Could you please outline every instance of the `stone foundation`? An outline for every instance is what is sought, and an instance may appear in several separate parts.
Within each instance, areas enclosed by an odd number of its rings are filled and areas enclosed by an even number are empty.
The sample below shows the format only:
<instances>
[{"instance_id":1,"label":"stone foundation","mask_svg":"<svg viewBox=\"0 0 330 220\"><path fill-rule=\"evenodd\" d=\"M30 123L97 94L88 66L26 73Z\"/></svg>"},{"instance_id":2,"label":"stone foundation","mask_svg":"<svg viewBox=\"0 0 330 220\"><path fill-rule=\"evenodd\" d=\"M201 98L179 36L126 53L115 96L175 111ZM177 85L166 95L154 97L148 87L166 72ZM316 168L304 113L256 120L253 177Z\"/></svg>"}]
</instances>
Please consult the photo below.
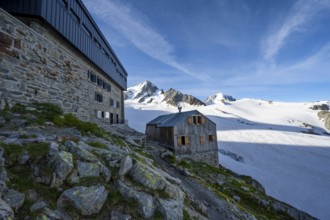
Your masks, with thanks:
<instances>
[{"instance_id":1,"label":"stone foundation","mask_svg":"<svg viewBox=\"0 0 330 220\"><path fill-rule=\"evenodd\" d=\"M111 113L114 119L113 122L120 122L124 120L124 115L123 90L76 49L68 43L50 28L37 20L28 20L24 19L21 21L1 9L0 11L0 100L11 100L12 103L20 102L24 103L39 102L49 102L59 105L64 111L73 113L82 120L89 121L102 121L109 124ZM92 82L90 76L91 74L100 79L102 83ZM105 87L102 85L111 85L111 91ZM102 96L102 102L100 102L100 96Z\"/></svg>"}]
</instances>

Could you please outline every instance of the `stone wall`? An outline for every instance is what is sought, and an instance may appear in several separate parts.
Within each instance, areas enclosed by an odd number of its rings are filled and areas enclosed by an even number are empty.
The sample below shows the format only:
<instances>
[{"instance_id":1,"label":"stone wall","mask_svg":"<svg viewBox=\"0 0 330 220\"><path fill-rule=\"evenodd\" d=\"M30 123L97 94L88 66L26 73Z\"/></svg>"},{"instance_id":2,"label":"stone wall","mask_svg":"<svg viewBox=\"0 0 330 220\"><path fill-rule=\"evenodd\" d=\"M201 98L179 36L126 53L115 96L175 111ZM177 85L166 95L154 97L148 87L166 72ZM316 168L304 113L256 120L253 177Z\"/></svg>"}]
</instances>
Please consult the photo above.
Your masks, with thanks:
<instances>
[{"instance_id":1,"label":"stone wall","mask_svg":"<svg viewBox=\"0 0 330 220\"><path fill-rule=\"evenodd\" d=\"M180 158L190 158L197 161L203 162L215 167L219 167L218 151L216 150L212 151L210 151L199 153L198 153L187 155L176 155Z\"/></svg>"},{"instance_id":2,"label":"stone wall","mask_svg":"<svg viewBox=\"0 0 330 220\"><path fill-rule=\"evenodd\" d=\"M114 119L118 118L121 122L124 118L123 104L123 91L105 74L87 59L76 49L64 39L45 24L35 20L29 20L25 18L21 21L0 9L0 100L11 100L12 103L19 102L27 103L30 102L49 102L57 104L66 112L72 112L81 119L87 121L100 121L97 116L101 117L103 122L110 123L110 114L113 114ZM94 74L109 85L111 85L111 92L96 83L92 82L87 75ZM95 100L95 93L102 95L104 101L100 102ZM112 98L114 106L109 105ZM118 101L119 107L116 104Z\"/></svg>"}]
</instances>

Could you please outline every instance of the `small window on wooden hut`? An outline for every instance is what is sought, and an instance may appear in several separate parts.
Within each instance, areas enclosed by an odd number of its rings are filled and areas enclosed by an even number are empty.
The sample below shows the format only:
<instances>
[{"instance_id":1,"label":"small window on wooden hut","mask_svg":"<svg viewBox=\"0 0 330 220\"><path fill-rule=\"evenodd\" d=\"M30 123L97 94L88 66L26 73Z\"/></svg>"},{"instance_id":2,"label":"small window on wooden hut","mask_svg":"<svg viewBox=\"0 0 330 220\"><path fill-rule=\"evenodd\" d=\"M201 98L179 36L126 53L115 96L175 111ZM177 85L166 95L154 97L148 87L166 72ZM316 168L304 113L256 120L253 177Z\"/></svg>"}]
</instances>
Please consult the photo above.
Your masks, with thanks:
<instances>
[{"instance_id":1,"label":"small window on wooden hut","mask_svg":"<svg viewBox=\"0 0 330 220\"><path fill-rule=\"evenodd\" d=\"M179 136L178 139L178 146L185 146L189 145L189 137L187 136Z\"/></svg>"},{"instance_id":2,"label":"small window on wooden hut","mask_svg":"<svg viewBox=\"0 0 330 220\"><path fill-rule=\"evenodd\" d=\"M201 145L205 144L205 137L206 136L202 135L200 137L200 143Z\"/></svg>"},{"instance_id":3,"label":"small window on wooden hut","mask_svg":"<svg viewBox=\"0 0 330 220\"><path fill-rule=\"evenodd\" d=\"M216 141L215 140L215 135L209 135L208 138L210 142Z\"/></svg>"},{"instance_id":4,"label":"small window on wooden hut","mask_svg":"<svg viewBox=\"0 0 330 220\"><path fill-rule=\"evenodd\" d=\"M205 124L205 117L201 116L197 116L198 120L197 119L198 123L199 124L203 124L201 125Z\"/></svg>"}]
</instances>

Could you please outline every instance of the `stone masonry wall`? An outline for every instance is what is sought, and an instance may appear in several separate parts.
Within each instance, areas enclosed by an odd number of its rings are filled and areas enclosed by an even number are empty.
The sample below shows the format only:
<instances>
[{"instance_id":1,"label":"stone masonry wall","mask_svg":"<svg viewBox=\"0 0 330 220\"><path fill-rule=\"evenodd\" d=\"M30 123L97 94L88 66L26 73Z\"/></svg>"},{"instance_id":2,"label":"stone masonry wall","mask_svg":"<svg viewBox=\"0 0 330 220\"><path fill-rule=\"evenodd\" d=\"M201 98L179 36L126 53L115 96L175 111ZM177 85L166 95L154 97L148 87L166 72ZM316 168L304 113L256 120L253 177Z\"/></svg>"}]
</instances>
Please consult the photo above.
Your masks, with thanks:
<instances>
[{"instance_id":1,"label":"stone masonry wall","mask_svg":"<svg viewBox=\"0 0 330 220\"><path fill-rule=\"evenodd\" d=\"M66 112L72 112L81 119L87 121L100 121L97 117L97 111L103 112L101 121L105 122L110 124L109 113L113 113L114 119L118 115L119 120L124 120L123 107L123 91L107 76L56 33L55 33L45 25L36 20L25 20L22 22L0 9L0 99L12 100L13 103L18 102L28 103L29 102L49 102L57 104ZM111 85L111 91L102 88L88 78L88 72L95 74L104 81ZM103 96L103 102L99 102L95 100L95 91ZM113 99L115 106L110 107L110 99ZM119 103L119 109L116 105L117 100Z\"/></svg>"}]
</instances>

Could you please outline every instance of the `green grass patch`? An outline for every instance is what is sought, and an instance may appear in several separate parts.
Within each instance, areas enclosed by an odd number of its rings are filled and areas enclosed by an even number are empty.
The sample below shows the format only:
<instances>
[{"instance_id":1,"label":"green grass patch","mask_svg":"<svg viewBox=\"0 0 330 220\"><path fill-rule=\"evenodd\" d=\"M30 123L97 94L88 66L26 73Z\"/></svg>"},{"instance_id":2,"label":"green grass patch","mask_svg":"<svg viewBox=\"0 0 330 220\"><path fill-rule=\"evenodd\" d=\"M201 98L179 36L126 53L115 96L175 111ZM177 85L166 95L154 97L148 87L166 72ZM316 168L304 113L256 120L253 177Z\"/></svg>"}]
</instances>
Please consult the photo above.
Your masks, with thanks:
<instances>
[{"instance_id":1,"label":"green grass patch","mask_svg":"<svg viewBox=\"0 0 330 220\"><path fill-rule=\"evenodd\" d=\"M95 142L87 142L87 144L93 147L104 149L107 149L107 145L103 143L94 141Z\"/></svg>"},{"instance_id":2,"label":"green grass patch","mask_svg":"<svg viewBox=\"0 0 330 220\"><path fill-rule=\"evenodd\" d=\"M62 127L62 126L75 127L81 132L84 134L93 134L98 137L106 137L107 132L106 131L95 124L94 123L86 122L82 121L75 116L71 113L68 113L63 116L58 116L54 117L53 123L54 121L55 125Z\"/></svg>"}]
</instances>

